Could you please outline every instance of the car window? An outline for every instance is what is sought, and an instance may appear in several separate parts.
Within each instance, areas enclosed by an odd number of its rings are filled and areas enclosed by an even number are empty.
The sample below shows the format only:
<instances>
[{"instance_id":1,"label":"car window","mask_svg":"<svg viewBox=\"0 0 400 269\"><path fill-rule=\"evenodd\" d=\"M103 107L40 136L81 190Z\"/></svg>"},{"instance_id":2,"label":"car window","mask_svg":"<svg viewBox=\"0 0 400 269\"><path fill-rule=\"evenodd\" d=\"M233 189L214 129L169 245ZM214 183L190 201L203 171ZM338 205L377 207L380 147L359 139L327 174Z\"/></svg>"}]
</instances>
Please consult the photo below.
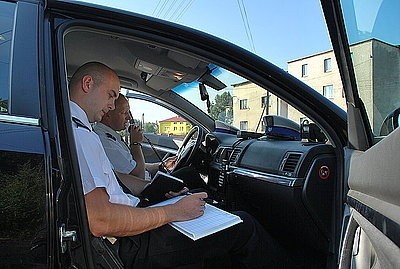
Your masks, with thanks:
<instances>
[{"instance_id":1,"label":"car window","mask_svg":"<svg viewBox=\"0 0 400 269\"><path fill-rule=\"evenodd\" d=\"M398 126L397 117L398 113L394 113L400 106L400 32L398 26L400 23L400 18L397 13L400 9L400 2L396 0L374 1L361 1L353 0L351 1L342 1L342 5L353 64L359 96L363 102L369 119L373 134L376 136L383 136L389 134L392 130Z\"/></svg>"},{"instance_id":2,"label":"car window","mask_svg":"<svg viewBox=\"0 0 400 269\"><path fill-rule=\"evenodd\" d=\"M0 8L2 11L0 14L0 113L8 113L8 107L10 87L10 65L11 55L12 41L14 20L14 16L15 4L8 3L4 2L0 2Z\"/></svg>"},{"instance_id":3,"label":"car window","mask_svg":"<svg viewBox=\"0 0 400 269\"><path fill-rule=\"evenodd\" d=\"M129 101L134 124L141 127L144 132L144 140L142 144L143 152L146 162L150 163L154 162L158 162L167 155L175 154L177 149L179 148L184 138L190 131L193 125L190 121L180 114L167 107L161 105L150 101L136 98L129 98ZM138 93L134 91L128 91L132 94L140 95L143 98L148 98L146 95Z\"/></svg>"}]
</instances>

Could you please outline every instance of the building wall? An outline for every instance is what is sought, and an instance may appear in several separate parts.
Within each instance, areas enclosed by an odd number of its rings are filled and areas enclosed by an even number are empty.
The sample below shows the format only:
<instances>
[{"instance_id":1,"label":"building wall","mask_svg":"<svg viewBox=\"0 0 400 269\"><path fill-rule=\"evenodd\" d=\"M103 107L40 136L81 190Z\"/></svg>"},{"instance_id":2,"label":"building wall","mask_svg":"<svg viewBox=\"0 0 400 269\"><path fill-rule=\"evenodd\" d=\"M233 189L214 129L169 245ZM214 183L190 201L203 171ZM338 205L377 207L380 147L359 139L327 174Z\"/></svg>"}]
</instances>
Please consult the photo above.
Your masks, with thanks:
<instances>
[{"instance_id":1,"label":"building wall","mask_svg":"<svg viewBox=\"0 0 400 269\"><path fill-rule=\"evenodd\" d=\"M268 92L264 89L255 84L251 83L241 83L243 84L234 85L233 92L233 125L240 128L240 121L248 121L248 131L256 131L258 124L259 126L257 131L261 131L262 125L258 123L260 119L263 115L272 114L276 114L277 109L278 109L276 96L269 93L269 105L264 109L261 101L263 96L267 96ZM247 100L247 109L240 109L240 100Z\"/></svg>"},{"instance_id":2,"label":"building wall","mask_svg":"<svg viewBox=\"0 0 400 269\"><path fill-rule=\"evenodd\" d=\"M318 92L323 95L324 86L333 85L333 95L328 98L343 109L346 110L346 102L340 75L335 57L333 51L328 51L288 62L288 72ZM240 127L240 121L248 121L248 131L255 131L262 112L261 103L261 97L267 94L266 90L252 83L247 82L234 86L233 119L234 126ZM296 109L274 95L270 93L270 105L268 111L264 111L264 114L280 115L288 118L299 124L306 116ZM331 59L331 69L325 73L324 66L324 59ZM245 111L240 109L240 100L248 99L248 107ZM308 70L307 75L302 76L302 66L307 64ZM259 131L262 129L259 126Z\"/></svg>"},{"instance_id":3,"label":"building wall","mask_svg":"<svg viewBox=\"0 0 400 269\"><path fill-rule=\"evenodd\" d=\"M292 75L299 79L312 88L318 92L323 95L323 87L329 85L333 85L333 96L329 99L334 103L346 111L346 102L343 90L343 88L336 60L333 51L326 52L314 55L300 59L288 62L288 72ZM324 72L324 59L331 59L331 70L327 72ZM303 77L302 74L302 65L307 63L308 67L308 75Z\"/></svg>"},{"instance_id":4,"label":"building wall","mask_svg":"<svg viewBox=\"0 0 400 269\"><path fill-rule=\"evenodd\" d=\"M182 122L181 122L159 121L159 132L160 134L169 135L180 136L184 136L189 132L191 128L191 124L190 123L186 121Z\"/></svg>"},{"instance_id":5,"label":"building wall","mask_svg":"<svg viewBox=\"0 0 400 269\"><path fill-rule=\"evenodd\" d=\"M373 120L373 88L372 81L373 77L372 66L373 60L371 56L372 54L372 42L364 42L357 44L353 45L350 49L352 58L357 85L359 95L363 101L366 109L367 114L370 120Z\"/></svg>"},{"instance_id":6,"label":"building wall","mask_svg":"<svg viewBox=\"0 0 400 269\"><path fill-rule=\"evenodd\" d=\"M350 49L351 51L359 95L362 99L371 123L371 128L376 135L379 135L380 126L386 116L395 109L400 107L400 102L396 99L390 98L391 96L400 95L400 85L397 84L400 79L400 49L374 39L353 45Z\"/></svg>"},{"instance_id":7,"label":"building wall","mask_svg":"<svg viewBox=\"0 0 400 269\"><path fill-rule=\"evenodd\" d=\"M400 107L400 101L390 98L390 96L400 95L400 85L397 84L400 79L400 48L373 39L367 41L361 42L350 47L357 84L359 94L364 103L374 133L379 134L380 126L386 116L395 109ZM333 95L328 97L331 101L346 111L346 101L338 67L333 51L325 52L298 59L288 62L288 72L318 92L323 95L324 86L329 85L333 85ZM265 90L254 84L249 82L234 85L233 104L234 125L240 128L240 121L248 120L249 126L248 130L255 131L262 112L261 103L261 96L268 94ZM284 116L298 123L304 118L304 115L272 94L270 94L270 105L265 113L274 114ZM326 73L324 69L324 59L331 59L331 70ZM240 100L248 98L248 109L244 110L240 110ZM302 71L302 65L307 65L308 71L307 75L303 76Z\"/></svg>"},{"instance_id":8,"label":"building wall","mask_svg":"<svg viewBox=\"0 0 400 269\"><path fill-rule=\"evenodd\" d=\"M374 101L373 112L373 123L372 125L374 133L378 134L382 123L385 117L395 109L400 107L400 103L398 98L390 98L394 96L400 96L400 87L399 83L400 79L400 49L375 40L372 44L373 72L373 97Z\"/></svg>"},{"instance_id":9,"label":"building wall","mask_svg":"<svg viewBox=\"0 0 400 269\"><path fill-rule=\"evenodd\" d=\"M257 131L259 132L264 131L262 123L262 116L267 115L279 115L290 119L300 124L300 120L304 118L304 115L294 108L273 94L253 83L248 82L243 84L234 85L233 94L233 125L239 128L241 127L240 121L248 121L248 131ZM265 96L269 95L269 105L264 109L261 104L261 97ZM245 99L247 99L248 109L240 109L240 101Z\"/></svg>"}]
</instances>

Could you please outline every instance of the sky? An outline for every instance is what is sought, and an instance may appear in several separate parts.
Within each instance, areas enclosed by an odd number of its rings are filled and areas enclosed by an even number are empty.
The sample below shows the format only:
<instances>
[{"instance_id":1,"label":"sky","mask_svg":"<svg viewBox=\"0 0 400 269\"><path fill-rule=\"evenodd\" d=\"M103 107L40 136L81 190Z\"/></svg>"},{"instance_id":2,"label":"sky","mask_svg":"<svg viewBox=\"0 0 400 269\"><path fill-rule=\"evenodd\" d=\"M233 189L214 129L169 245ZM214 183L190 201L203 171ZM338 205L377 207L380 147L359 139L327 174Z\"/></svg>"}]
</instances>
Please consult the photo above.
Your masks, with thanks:
<instances>
[{"instance_id":1,"label":"sky","mask_svg":"<svg viewBox=\"0 0 400 269\"><path fill-rule=\"evenodd\" d=\"M331 49L330 43L323 17L319 0L208 0L115 0L90 0L89 2L130 11L179 23L217 36L231 42L257 54L265 59L286 70L288 61ZM244 23L241 14L247 19L247 24ZM249 31L245 32L248 25ZM245 7L240 10L239 6Z\"/></svg>"},{"instance_id":2,"label":"sky","mask_svg":"<svg viewBox=\"0 0 400 269\"><path fill-rule=\"evenodd\" d=\"M90 0L84 2L90 2L101 5L125 10L174 22L205 32L226 40L246 49L258 55L283 69L287 71L287 62L296 59L329 50L331 47L320 4L318 0L140 0ZM150 107L136 103L130 105L137 108L132 111L135 118L140 118L142 111L146 116L146 121L155 121L149 115L153 114ZM198 106L205 111L205 104L199 102ZM174 116L166 113L167 117ZM209 91L210 96L215 94Z\"/></svg>"}]
</instances>

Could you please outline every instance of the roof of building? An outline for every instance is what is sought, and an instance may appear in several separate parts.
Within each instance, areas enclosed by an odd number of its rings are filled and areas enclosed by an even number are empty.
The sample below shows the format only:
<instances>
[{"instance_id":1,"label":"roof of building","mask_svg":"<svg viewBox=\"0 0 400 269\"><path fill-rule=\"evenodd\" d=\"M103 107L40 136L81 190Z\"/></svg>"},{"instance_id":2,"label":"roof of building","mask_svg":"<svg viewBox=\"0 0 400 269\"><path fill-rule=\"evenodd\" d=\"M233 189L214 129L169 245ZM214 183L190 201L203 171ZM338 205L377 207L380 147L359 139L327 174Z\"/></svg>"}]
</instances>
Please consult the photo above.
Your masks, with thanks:
<instances>
[{"instance_id":1,"label":"roof of building","mask_svg":"<svg viewBox=\"0 0 400 269\"><path fill-rule=\"evenodd\" d=\"M186 122L188 121L183 118L178 116L174 116L176 117L172 117L164 120L160 120L159 122Z\"/></svg>"},{"instance_id":2,"label":"roof of building","mask_svg":"<svg viewBox=\"0 0 400 269\"><path fill-rule=\"evenodd\" d=\"M390 46L399 48L399 46L392 45L386 42L373 38L371 39L363 40L352 44L351 43L350 48L357 45L364 43L373 42L379 42L387 45ZM330 50L322 52L321 52L306 56L296 59L291 60L287 62L288 64L299 61L309 58L315 57L316 56L325 54L334 52L332 51L334 50Z\"/></svg>"},{"instance_id":3,"label":"roof of building","mask_svg":"<svg viewBox=\"0 0 400 269\"><path fill-rule=\"evenodd\" d=\"M242 82L238 83L232 84L233 87L243 86L244 85L251 84L251 82L247 80L247 81Z\"/></svg>"}]
</instances>

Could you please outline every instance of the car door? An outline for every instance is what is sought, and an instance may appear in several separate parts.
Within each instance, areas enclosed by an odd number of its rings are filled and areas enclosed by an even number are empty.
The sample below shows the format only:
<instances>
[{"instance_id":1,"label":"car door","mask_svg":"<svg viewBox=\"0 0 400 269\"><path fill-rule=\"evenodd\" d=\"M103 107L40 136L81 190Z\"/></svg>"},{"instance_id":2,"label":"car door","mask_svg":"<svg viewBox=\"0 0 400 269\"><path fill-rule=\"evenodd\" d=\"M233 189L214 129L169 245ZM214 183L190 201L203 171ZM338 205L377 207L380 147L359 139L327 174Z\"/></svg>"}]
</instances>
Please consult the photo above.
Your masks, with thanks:
<instances>
[{"instance_id":1,"label":"car door","mask_svg":"<svg viewBox=\"0 0 400 269\"><path fill-rule=\"evenodd\" d=\"M398 29L400 5L398 1L387 0L370 2L329 0L321 2L340 71L347 100L349 145L345 150L348 176L348 184L343 188L347 193L346 203L350 210L347 226L341 248L340 268L400 268L400 240L399 236L400 226L400 168L399 163L400 155L400 128L394 129L398 124L388 128L386 119L399 107L400 95L400 61L400 37Z\"/></svg>"},{"instance_id":2,"label":"car door","mask_svg":"<svg viewBox=\"0 0 400 269\"><path fill-rule=\"evenodd\" d=\"M2 11L0 15L0 268L7 268L49 268L54 261L54 230L50 223L52 218L49 213L51 209L48 182L49 169L47 145L48 139L48 134L41 129L40 120L38 76L36 71L26 72L33 66L37 65L37 55L27 51L37 51L37 16L37 7L31 4L23 3L15 3L0 1L0 7ZM33 22L28 26L24 21L29 20Z\"/></svg>"}]
</instances>

